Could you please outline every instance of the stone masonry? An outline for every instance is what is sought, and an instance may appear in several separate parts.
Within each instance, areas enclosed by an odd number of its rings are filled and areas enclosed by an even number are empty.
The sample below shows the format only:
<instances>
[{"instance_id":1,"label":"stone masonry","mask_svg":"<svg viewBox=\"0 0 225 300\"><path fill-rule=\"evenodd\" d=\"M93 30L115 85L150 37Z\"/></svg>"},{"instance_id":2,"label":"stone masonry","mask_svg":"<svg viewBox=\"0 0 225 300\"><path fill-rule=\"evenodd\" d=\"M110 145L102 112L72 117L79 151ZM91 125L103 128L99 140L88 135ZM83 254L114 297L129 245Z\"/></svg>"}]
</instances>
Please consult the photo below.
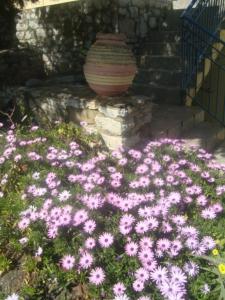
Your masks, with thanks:
<instances>
[{"instance_id":1,"label":"stone masonry","mask_svg":"<svg viewBox=\"0 0 225 300\"><path fill-rule=\"evenodd\" d=\"M134 52L143 47L145 38L149 36L150 32L162 26L165 15L165 8L171 7L171 0L120 0L116 1L106 0L82 0L80 1L67 3L22 11L18 16L16 28L16 38L20 47L28 47L42 53L43 64L48 75L55 74L72 74L82 72L82 68L86 53L90 46L95 40L97 32L114 32L118 26L119 31L126 34L128 39L128 43L132 46Z\"/></svg>"},{"instance_id":2,"label":"stone masonry","mask_svg":"<svg viewBox=\"0 0 225 300\"><path fill-rule=\"evenodd\" d=\"M97 96L86 99L76 97L67 102L68 120L78 123L83 121L87 123L87 125L91 125L94 130L100 134L106 145L110 150L116 149L122 146L125 147L131 147L136 145L143 140L143 129L150 126L152 115L152 104L148 97L140 96L125 95L125 96L101 98Z\"/></svg>"},{"instance_id":3,"label":"stone masonry","mask_svg":"<svg viewBox=\"0 0 225 300\"><path fill-rule=\"evenodd\" d=\"M40 125L46 126L52 124L57 121L64 121L73 122L79 125L82 121L87 125L87 129L91 129L100 134L106 145L110 149L116 149L121 146L126 147L132 147L143 141L144 133L145 128L150 128L152 113L152 104L148 97L127 94L123 96L110 98L111 97L103 98L95 95L90 89L85 86L79 85L67 85L57 85L36 87L30 88L23 88L22 91L25 99L24 100L32 113L34 120Z\"/></svg>"},{"instance_id":4,"label":"stone masonry","mask_svg":"<svg viewBox=\"0 0 225 300\"><path fill-rule=\"evenodd\" d=\"M122 146L127 147L131 147L140 143L143 138L142 133L143 128L149 127L151 121L152 103L150 102L148 97L140 96L120 96L122 97L107 98L104 102L104 99L100 100L99 103L98 112L95 118L96 127L98 131L102 137L106 145L110 149L115 149Z\"/></svg>"}]
</instances>

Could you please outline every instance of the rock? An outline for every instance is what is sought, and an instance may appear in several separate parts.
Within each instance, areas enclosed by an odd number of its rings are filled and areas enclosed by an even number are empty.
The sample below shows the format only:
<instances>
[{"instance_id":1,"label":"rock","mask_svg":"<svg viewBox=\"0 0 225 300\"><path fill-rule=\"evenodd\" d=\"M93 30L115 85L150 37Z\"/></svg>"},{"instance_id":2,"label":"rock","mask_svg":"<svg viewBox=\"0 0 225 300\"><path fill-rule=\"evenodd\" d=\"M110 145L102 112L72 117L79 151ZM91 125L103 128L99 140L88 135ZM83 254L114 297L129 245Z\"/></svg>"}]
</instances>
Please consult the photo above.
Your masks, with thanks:
<instances>
[{"instance_id":1,"label":"rock","mask_svg":"<svg viewBox=\"0 0 225 300\"><path fill-rule=\"evenodd\" d=\"M24 38L26 40L28 40L32 38L32 36L33 36L31 31L26 31Z\"/></svg>"},{"instance_id":2,"label":"rock","mask_svg":"<svg viewBox=\"0 0 225 300\"><path fill-rule=\"evenodd\" d=\"M87 295L88 295L88 291L86 287L87 286L81 285L78 286L73 288L72 291L69 291L65 289L57 296L56 296L55 300L75 300L86 299Z\"/></svg>"},{"instance_id":3,"label":"rock","mask_svg":"<svg viewBox=\"0 0 225 300\"><path fill-rule=\"evenodd\" d=\"M27 26L27 24L23 22L18 22L16 25L16 31L19 32L17 31L22 31L26 30Z\"/></svg>"},{"instance_id":4,"label":"rock","mask_svg":"<svg viewBox=\"0 0 225 300\"><path fill-rule=\"evenodd\" d=\"M49 58L48 54L42 54L42 58L43 60L46 64L50 63L51 65L51 60Z\"/></svg>"},{"instance_id":5,"label":"rock","mask_svg":"<svg viewBox=\"0 0 225 300\"><path fill-rule=\"evenodd\" d=\"M31 30L37 30L40 26L39 22L38 24L38 19L33 19L29 20L29 27L33 29Z\"/></svg>"},{"instance_id":6,"label":"rock","mask_svg":"<svg viewBox=\"0 0 225 300\"><path fill-rule=\"evenodd\" d=\"M97 100L95 99L90 98L90 99L81 98L77 96L75 97L71 97L67 102L67 107L70 107L78 109L82 109L97 110L99 106L99 104Z\"/></svg>"},{"instance_id":7,"label":"rock","mask_svg":"<svg viewBox=\"0 0 225 300\"><path fill-rule=\"evenodd\" d=\"M8 294L17 293L22 287L24 283L26 276L25 272L23 271L21 265L20 268L13 270L10 271L5 274L1 277L0 278L0 291L6 294Z\"/></svg>"},{"instance_id":8,"label":"rock","mask_svg":"<svg viewBox=\"0 0 225 300\"><path fill-rule=\"evenodd\" d=\"M130 148L135 146L136 145L140 142L140 137L137 135L124 137L120 136L114 136L108 133L108 132L103 131L99 133L102 137L107 147L111 150L115 150L119 148L120 147Z\"/></svg>"},{"instance_id":9,"label":"rock","mask_svg":"<svg viewBox=\"0 0 225 300\"><path fill-rule=\"evenodd\" d=\"M77 109L70 107L67 106L68 118L69 121L72 122L73 122L79 125L81 121L82 123L83 121L89 124L95 124L95 120L97 113L97 111L96 110L84 109Z\"/></svg>"},{"instance_id":10,"label":"rock","mask_svg":"<svg viewBox=\"0 0 225 300\"><path fill-rule=\"evenodd\" d=\"M45 38L46 36L46 32L43 28L39 28L36 30L36 34L37 38Z\"/></svg>"},{"instance_id":11,"label":"rock","mask_svg":"<svg viewBox=\"0 0 225 300\"><path fill-rule=\"evenodd\" d=\"M135 127L135 123L133 118L126 119L122 118L109 118L104 116L104 115L100 113L96 115L95 120L97 128L100 132L103 130L105 130L109 132L110 134L115 135L124 136L131 131Z\"/></svg>"},{"instance_id":12,"label":"rock","mask_svg":"<svg viewBox=\"0 0 225 300\"><path fill-rule=\"evenodd\" d=\"M147 32L147 24L144 18L143 17L140 21L140 26L139 24L140 28L140 35L142 38L146 36Z\"/></svg>"},{"instance_id":13,"label":"rock","mask_svg":"<svg viewBox=\"0 0 225 300\"><path fill-rule=\"evenodd\" d=\"M23 31L17 31L16 36L19 40L24 40L25 38L25 32Z\"/></svg>"},{"instance_id":14,"label":"rock","mask_svg":"<svg viewBox=\"0 0 225 300\"><path fill-rule=\"evenodd\" d=\"M134 20L133 20L129 18L124 18L119 20L119 24L120 32L125 34L128 38L130 38L134 37L135 33L135 24Z\"/></svg>"},{"instance_id":15,"label":"rock","mask_svg":"<svg viewBox=\"0 0 225 300\"><path fill-rule=\"evenodd\" d=\"M127 14L127 9L125 8L119 8L119 14L123 16L126 16Z\"/></svg>"},{"instance_id":16,"label":"rock","mask_svg":"<svg viewBox=\"0 0 225 300\"><path fill-rule=\"evenodd\" d=\"M67 118L66 103L66 99L62 97L59 97L60 92L54 86L53 90L51 87L40 87L38 88L28 88L25 90L26 98L29 104L33 117L38 124L45 126L50 124L54 124L55 121L65 121Z\"/></svg>"},{"instance_id":17,"label":"rock","mask_svg":"<svg viewBox=\"0 0 225 300\"><path fill-rule=\"evenodd\" d=\"M133 7L134 6L141 8L144 8L148 2L148 0L132 0Z\"/></svg>"},{"instance_id":18,"label":"rock","mask_svg":"<svg viewBox=\"0 0 225 300\"><path fill-rule=\"evenodd\" d=\"M137 19L139 15L138 10L138 8L136 7L131 7L129 8L130 10L130 14L133 19Z\"/></svg>"},{"instance_id":19,"label":"rock","mask_svg":"<svg viewBox=\"0 0 225 300\"><path fill-rule=\"evenodd\" d=\"M88 124L85 126L85 130L89 133L94 134L98 134L98 131L95 125L96 124Z\"/></svg>"},{"instance_id":20,"label":"rock","mask_svg":"<svg viewBox=\"0 0 225 300\"><path fill-rule=\"evenodd\" d=\"M157 27L157 22L156 17L150 17L149 20L148 24L149 22L149 26L152 30L153 29Z\"/></svg>"},{"instance_id":21,"label":"rock","mask_svg":"<svg viewBox=\"0 0 225 300\"><path fill-rule=\"evenodd\" d=\"M44 125L54 124L55 121L65 121L69 119L77 123L81 121L86 121L89 123L93 124L95 117L97 113L97 107L98 103L94 96L92 92L88 87L81 85L74 85L64 84L52 85L46 86L46 82L43 81L43 86L39 87L26 88L24 92L31 111L34 119L41 125L46 126Z\"/></svg>"},{"instance_id":22,"label":"rock","mask_svg":"<svg viewBox=\"0 0 225 300\"><path fill-rule=\"evenodd\" d=\"M125 7L130 5L130 0L119 0L119 3L121 7Z\"/></svg>"},{"instance_id":23,"label":"rock","mask_svg":"<svg viewBox=\"0 0 225 300\"><path fill-rule=\"evenodd\" d=\"M122 103L117 103L119 104L111 105L100 105L99 108L99 112L103 113L106 117L112 118L123 117L123 118L129 115L132 111L132 106L127 105Z\"/></svg>"},{"instance_id":24,"label":"rock","mask_svg":"<svg viewBox=\"0 0 225 300\"><path fill-rule=\"evenodd\" d=\"M86 109L87 108L91 110L97 110L99 107L99 101L98 103L97 99L90 99L90 101L87 101L86 105Z\"/></svg>"},{"instance_id":25,"label":"rock","mask_svg":"<svg viewBox=\"0 0 225 300\"><path fill-rule=\"evenodd\" d=\"M66 112L66 107L65 102L54 97L40 97L42 98L30 99L29 102L30 106L35 119L39 125L43 125L54 124L55 121L64 121L67 119Z\"/></svg>"},{"instance_id":26,"label":"rock","mask_svg":"<svg viewBox=\"0 0 225 300\"><path fill-rule=\"evenodd\" d=\"M68 99L67 104L66 104L68 108L71 107L71 108L80 109L84 109L86 107L86 103L85 98L83 101L80 97L76 96L77 97L70 97L72 98Z\"/></svg>"},{"instance_id":27,"label":"rock","mask_svg":"<svg viewBox=\"0 0 225 300\"><path fill-rule=\"evenodd\" d=\"M157 8L154 8L153 11L154 16L159 17L161 14L161 10Z\"/></svg>"}]
</instances>

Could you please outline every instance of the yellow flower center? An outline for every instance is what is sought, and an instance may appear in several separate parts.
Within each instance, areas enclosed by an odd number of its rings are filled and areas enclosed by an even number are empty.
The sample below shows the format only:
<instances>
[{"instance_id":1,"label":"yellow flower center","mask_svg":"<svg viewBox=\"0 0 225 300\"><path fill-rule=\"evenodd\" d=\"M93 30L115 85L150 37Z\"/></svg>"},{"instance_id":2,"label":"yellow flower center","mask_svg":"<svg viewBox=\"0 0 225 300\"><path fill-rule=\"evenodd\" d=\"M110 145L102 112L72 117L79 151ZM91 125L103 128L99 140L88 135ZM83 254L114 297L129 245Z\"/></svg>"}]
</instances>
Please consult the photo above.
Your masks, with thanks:
<instances>
[{"instance_id":1,"label":"yellow flower center","mask_svg":"<svg viewBox=\"0 0 225 300\"><path fill-rule=\"evenodd\" d=\"M217 249L213 249L212 252L213 255L215 256L219 255L219 251Z\"/></svg>"},{"instance_id":2,"label":"yellow flower center","mask_svg":"<svg viewBox=\"0 0 225 300\"><path fill-rule=\"evenodd\" d=\"M225 264L222 263L218 265L219 272L222 274L225 274Z\"/></svg>"}]
</instances>

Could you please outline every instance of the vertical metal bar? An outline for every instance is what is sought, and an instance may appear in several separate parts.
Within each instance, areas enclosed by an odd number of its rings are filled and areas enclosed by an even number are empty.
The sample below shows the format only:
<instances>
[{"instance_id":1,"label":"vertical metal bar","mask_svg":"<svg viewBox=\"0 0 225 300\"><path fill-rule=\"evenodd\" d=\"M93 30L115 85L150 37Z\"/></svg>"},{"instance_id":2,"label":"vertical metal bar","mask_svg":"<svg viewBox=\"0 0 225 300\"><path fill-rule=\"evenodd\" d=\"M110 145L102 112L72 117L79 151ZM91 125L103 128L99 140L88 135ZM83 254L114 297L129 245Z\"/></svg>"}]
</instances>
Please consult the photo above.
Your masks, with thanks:
<instances>
[{"instance_id":1,"label":"vertical metal bar","mask_svg":"<svg viewBox=\"0 0 225 300\"><path fill-rule=\"evenodd\" d=\"M215 115L218 119L218 111L219 99L218 94L219 96L220 81L220 69L217 65L216 67L217 73L218 73L216 85L217 86L216 91L216 98L215 96L216 106Z\"/></svg>"},{"instance_id":2,"label":"vertical metal bar","mask_svg":"<svg viewBox=\"0 0 225 300\"><path fill-rule=\"evenodd\" d=\"M210 77L208 90L209 98L208 112L212 111L211 110L211 97L212 93L211 89L212 85L212 78L213 80L212 76L212 72L210 69Z\"/></svg>"},{"instance_id":3,"label":"vertical metal bar","mask_svg":"<svg viewBox=\"0 0 225 300\"><path fill-rule=\"evenodd\" d=\"M223 97L223 113L222 120L224 126L225 124L225 94Z\"/></svg>"},{"instance_id":4,"label":"vertical metal bar","mask_svg":"<svg viewBox=\"0 0 225 300\"><path fill-rule=\"evenodd\" d=\"M206 89L202 89L199 100L197 99L207 112L220 121L225 122L225 92L223 89L222 102L220 101L221 77L222 67L219 67L216 62L210 61L211 67L210 75L208 68L208 60L206 65L205 60L207 57L211 61L213 46L217 40L216 36L218 32L219 27L225 16L225 0L193 0L191 5L186 12L186 19L184 13L182 23L182 46L181 50L182 60L182 69L183 73L181 86L183 90L190 91L191 87L193 91L191 96L197 95L202 80L205 83ZM203 79L198 76L200 70L202 73ZM215 89L212 94L212 84L214 84ZM222 109L223 113L222 120L220 118ZM203 26L207 31L202 30ZM216 38L212 38L214 34ZM215 82L215 75L217 80Z\"/></svg>"}]
</instances>

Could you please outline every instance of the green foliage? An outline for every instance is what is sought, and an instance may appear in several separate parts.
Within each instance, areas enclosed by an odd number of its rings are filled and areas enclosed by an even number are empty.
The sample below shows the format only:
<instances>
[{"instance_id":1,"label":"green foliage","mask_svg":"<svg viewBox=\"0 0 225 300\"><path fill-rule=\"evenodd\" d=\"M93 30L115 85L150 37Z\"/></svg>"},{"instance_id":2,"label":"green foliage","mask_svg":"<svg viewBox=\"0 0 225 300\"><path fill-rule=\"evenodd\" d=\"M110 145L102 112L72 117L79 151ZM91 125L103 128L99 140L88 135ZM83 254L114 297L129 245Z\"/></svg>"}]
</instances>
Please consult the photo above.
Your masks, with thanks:
<instances>
[{"instance_id":1,"label":"green foliage","mask_svg":"<svg viewBox=\"0 0 225 300\"><path fill-rule=\"evenodd\" d=\"M23 246L19 241L21 235L17 228L20 212L27 207L29 200L21 199L21 196L32 179L31 174L38 171L45 176L50 170L45 163L39 164L35 162L31 165L29 161L25 158L21 161L17 162L13 161L6 162L4 165L0 165L0 182L5 174L8 176L7 181L4 185L0 185L0 192L4 192L4 202L0 197L0 274L3 274L16 266L21 258L21 254L23 255L22 260L21 267L28 276L29 280L25 282L20 293L23 297L36 300L45 298L47 294L56 294L60 292L62 287L66 289L73 283L78 283L81 279L73 272L65 273L55 264L55 260L60 258L65 252L65 247L69 250L74 251L79 245L81 241L81 236L73 236L72 241L66 232L63 239L58 238L51 243L42 239L44 228L37 224L33 229L27 232L28 241L25 251ZM47 138L48 142L40 146L40 153L44 152L49 145L53 145L64 150L72 140L79 142L83 151L89 156L90 151L96 152L96 147L99 143L98 136L91 134L85 134L84 130L72 124L61 124L47 130L40 129L31 133L26 127L18 127L17 132L17 137L26 140L41 136ZM42 259L34 256L34 249L37 249L41 244L45 249L46 256ZM4 138L6 132L0 132L0 152L2 153L5 145L1 142ZM74 193L79 193L80 191L78 186L73 186ZM30 151L36 151L36 146L31 144ZM19 149L18 154L24 155L23 149ZM0 294L0 299L5 299L4 294ZM37 199L35 205L39 204ZM41 197L39 200L41 205ZM58 170L59 174L62 171Z\"/></svg>"},{"instance_id":2,"label":"green foliage","mask_svg":"<svg viewBox=\"0 0 225 300\"><path fill-rule=\"evenodd\" d=\"M216 275L216 285L213 292L219 292L218 300L225 300L225 258L219 255L217 256L212 257L210 256L202 256L198 258L201 259L202 259L210 263L210 267L205 267L204 270L210 273L212 273Z\"/></svg>"},{"instance_id":3,"label":"green foliage","mask_svg":"<svg viewBox=\"0 0 225 300\"><path fill-rule=\"evenodd\" d=\"M60 124L46 130L29 131L26 127L18 127L16 137L25 142L39 137L46 138L45 142L38 145L30 144L28 148L18 147L16 154L22 154L22 159L18 161L9 160L0 168L0 181L5 174L8 174L7 182L0 187L0 191L4 192L4 201L0 200L0 272L4 273L18 265L18 261L26 276L20 294L22 298L31 300L46 299L55 299L59 293L71 291L77 286L81 286L85 295L82 300L99 299L102 292L101 288L92 286L86 286L88 273L71 271L65 272L59 264L60 260L65 253L79 253L79 249L84 242L84 236L76 231L66 228L61 228L60 234L54 239L48 239L46 229L41 222L36 222L24 232L18 231L17 226L21 212L32 204L39 208L44 204L42 197L35 197L35 201L31 198L22 196L26 191L26 187L34 183L32 176L36 171L44 178L51 171L56 172L65 187L69 189L72 195L76 196L70 202L77 208L82 207L76 198L82 193L82 187L77 184L68 184L65 178L70 173L58 167L51 168L45 160L33 161L28 159L27 154L34 151L41 155L45 153L49 146L62 150L67 148L71 141L76 141L80 145L86 159L92 157L103 150L100 146L98 136L85 134L83 130L71 124ZM225 263L225 239L224 235L225 221L224 217L206 222L199 218L199 212L191 207L185 211L185 215L192 225L199 229L202 235L209 235L218 240L218 248L221 256L215 257L208 256L194 257L187 257L185 250L176 261L177 265L181 265L187 258L200 263L201 271L198 277L189 284L189 300L210 300L214 299L225 300L224 275L218 270L218 266ZM128 286L132 285L132 274L139 266L136 259L121 253L126 243L125 239L120 238L116 248L108 248L98 252L95 257L97 263L104 265L108 280L104 287L104 292L112 298L111 284L121 281ZM121 216L118 212L106 207L103 215L93 212L93 216L98 224L104 226L104 230L110 232L115 236L120 236L117 226ZM201 177L188 169L187 173L193 181L204 189L204 193L214 204L219 200L212 185L207 184ZM130 192L128 182L136 180L137 176L132 170L132 166L124 167L119 165L118 169L124 177L123 193ZM163 167L162 155L169 155L176 161L176 154L168 147L155 151L158 158ZM154 300L162 300L158 290L152 285L148 285L148 291ZM186 157L204 169L204 162L197 160L196 156L187 152ZM217 172L211 171L218 183L224 184L224 178ZM207 282L211 288L211 294L202 294L202 287ZM115 165L114 157L109 157L104 168ZM41 246L44 250L44 255L38 255L37 250ZM150 234L153 239L157 237L158 232L154 232ZM127 295L134 298L133 292L129 289ZM184 193L186 185L184 185L178 188ZM19 242L22 238L27 238L25 244ZM103 184L102 192L106 194L106 188ZM133 234L132 238L137 241L137 234Z\"/></svg>"},{"instance_id":4,"label":"green foliage","mask_svg":"<svg viewBox=\"0 0 225 300\"><path fill-rule=\"evenodd\" d=\"M3 255L0 255L0 273L3 273L7 271L8 270L9 270L11 263L11 261Z\"/></svg>"}]
</instances>

